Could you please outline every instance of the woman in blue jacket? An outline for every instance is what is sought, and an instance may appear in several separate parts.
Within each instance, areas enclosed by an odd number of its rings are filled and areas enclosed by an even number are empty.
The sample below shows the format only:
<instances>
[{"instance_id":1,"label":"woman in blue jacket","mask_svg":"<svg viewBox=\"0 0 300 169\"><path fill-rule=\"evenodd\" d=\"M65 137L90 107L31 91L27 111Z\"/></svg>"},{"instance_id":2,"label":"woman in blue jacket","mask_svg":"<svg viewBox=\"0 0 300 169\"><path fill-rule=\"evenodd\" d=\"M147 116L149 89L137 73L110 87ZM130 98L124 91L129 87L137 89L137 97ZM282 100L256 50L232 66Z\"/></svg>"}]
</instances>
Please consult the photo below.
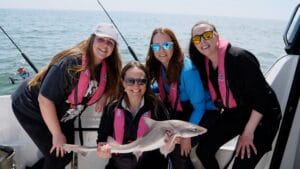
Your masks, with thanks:
<instances>
[{"instance_id":1,"label":"woman in blue jacket","mask_svg":"<svg viewBox=\"0 0 300 169\"><path fill-rule=\"evenodd\" d=\"M170 112L171 119L176 119L188 121L194 124L199 124L206 110L214 110L215 108L210 98L208 91L204 90L199 74L196 68L192 63L190 59L185 57L176 37L173 31L168 28L161 27L154 30L152 34L148 52L146 59L146 66L148 69L150 76L150 82L155 82L161 99L168 108ZM175 146L175 150L170 155L172 163L174 169L194 168L190 160L189 156L192 146L190 138L180 138L179 144Z\"/></svg>"}]
</instances>

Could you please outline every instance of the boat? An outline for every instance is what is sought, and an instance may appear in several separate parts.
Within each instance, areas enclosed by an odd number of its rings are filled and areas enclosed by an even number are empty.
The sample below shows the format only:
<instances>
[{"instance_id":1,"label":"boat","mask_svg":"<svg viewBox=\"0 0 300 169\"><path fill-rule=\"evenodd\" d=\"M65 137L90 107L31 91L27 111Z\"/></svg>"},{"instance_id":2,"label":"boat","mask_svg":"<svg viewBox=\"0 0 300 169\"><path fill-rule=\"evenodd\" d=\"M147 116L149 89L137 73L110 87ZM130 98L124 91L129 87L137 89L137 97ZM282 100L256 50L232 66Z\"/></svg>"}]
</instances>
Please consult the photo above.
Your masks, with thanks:
<instances>
[{"instance_id":1,"label":"boat","mask_svg":"<svg viewBox=\"0 0 300 169\"><path fill-rule=\"evenodd\" d=\"M284 48L287 54L278 59L267 72L265 75L266 80L272 87L276 93L283 113L283 117L279 131L273 143L273 149L262 158L255 169L300 169L300 124L296 121L300 119L300 104L299 100L300 90L300 4L298 4L292 15L284 33L283 38L285 44ZM33 165L42 155L18 122L13 113L11 107L11 99L9 95L0 96L0 150L6 150L7 155L4 156L0 154L0 168L6 169L11 168L23 169L27 166ZM93 105L85 110L81 117L83 133L83 145L92 146L96 144L97 131L95 131L98 127L102 113L95 113ZM95 169L104 168L108 160L98 158L95 152L93 152L84 157L75 153L72 162L66 167L69 169ZM235 146L237 138L234 138L220 148L216 155L221 167L224 167L232 156ZM201 163L192 150L191 157L196 169L203 169ZM76 127L75 136L75 143L80 145L79 129ZM5 163L5 160L13 160L13 163ZM77 119L74 125L78 126Z\"/></svg>"}]
</instances>

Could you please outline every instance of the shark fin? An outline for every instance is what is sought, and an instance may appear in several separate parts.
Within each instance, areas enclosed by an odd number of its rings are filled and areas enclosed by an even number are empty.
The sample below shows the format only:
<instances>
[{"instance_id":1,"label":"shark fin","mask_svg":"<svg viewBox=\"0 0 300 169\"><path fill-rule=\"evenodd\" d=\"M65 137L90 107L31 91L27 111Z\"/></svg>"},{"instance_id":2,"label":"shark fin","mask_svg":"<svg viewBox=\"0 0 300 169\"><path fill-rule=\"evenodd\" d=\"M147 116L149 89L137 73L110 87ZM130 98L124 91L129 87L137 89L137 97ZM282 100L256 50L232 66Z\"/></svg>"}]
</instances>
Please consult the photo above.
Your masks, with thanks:
<instances>
[{"instance_id":1,"label":"shark fin","mask_svg":"<svg viewBox=\"0 0 300 169\"><path fill-rule=\"evenodd\" d=\"M69 153L72 151L75 153L78 153L82 155L82 156L86 156L87 154L87 152L83 150L81 150L81 147L83 146L72 144L63 144L62 146L65 151Z\"/></svg>"},{"instance_id":2,"label":"shark fin","mask_svg":"<svg viewBox=\"0 0 300 169\"><path fill-rule=\"evenodd\" d=\"M150 128L151 128L155 126L156 121L148 117L144 117L145 122L149 129Z\"/></svg>"},{"instance_id":3,"label":"shark fin","mask_svg":"<svg viewBox=\"0 0 300 169\"><path fill-rule=\"evenodd\" d=\"M165 145L163 145L160 149L161 155L162 153L165 157L171 152L175 149L175 144L177 143L174 143L175 141L176 136L174 135L171 137L170 137L167 135L164 136L168 138L165 139Z\"/></svg>"},{"instance_id":4,"label":"shark fin","mask_svg":"<svg viewBox=\"0 0 300 169\"><path fill-rule=\"evenodd\" d=\"M120 145L113 137L109 136L108 135L107 142L109 145Z\"/></svg>"},{"instance_id":5,"label":"shark fin","mask_svg":"<svg viewBox=\"0 0 300 169\"><path fill-rule=\"evenodd\" d=\"M86 157L88 153L85 151L78 151L79 154L85 157L85 155Z\"/></svg>"},{"instance_id":6,"label":"shark fin","mask_svg":"<svg viewBox=\"0 0 300 169\"><path fill-rule=\"evenodd\" d=\"M141 151L136 151L132 153L135 155L135 156L138 162L140 156L141 156L143 152Z\"/></svg>"}]
</instances>

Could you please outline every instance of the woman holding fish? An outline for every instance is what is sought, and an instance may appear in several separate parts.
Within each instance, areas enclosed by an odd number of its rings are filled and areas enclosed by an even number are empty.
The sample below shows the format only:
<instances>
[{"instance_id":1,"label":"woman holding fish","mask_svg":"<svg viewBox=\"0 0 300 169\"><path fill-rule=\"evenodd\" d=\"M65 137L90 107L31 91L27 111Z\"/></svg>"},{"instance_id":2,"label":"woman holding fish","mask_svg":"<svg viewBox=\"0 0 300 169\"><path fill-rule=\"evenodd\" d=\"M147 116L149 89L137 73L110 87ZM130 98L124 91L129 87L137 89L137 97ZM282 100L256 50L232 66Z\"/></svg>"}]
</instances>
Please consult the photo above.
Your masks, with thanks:
<instances>
[{"instance_id":1,"label":"woman holding fish","mask_svg":"<svg viewBox=\"0 0 300 169\"><path fill-rule=\"evenodd\" d=\"M118 144L127 144L136 140L144 136L148 129L143 116L157 120L168 120L168 114L163 105L151 91L149 81L149 77L144 66L140 63L136 61L133 61L126 64L121 73L121 91L119 99L108 104L104 109L103 114L98 132L98 137L97 141L98 145L97 153L100 158L110 158L108 163L106 169L161 169L166 169L167 165L167 159L157 150L145 152L138 158L132 153L122 154L111 153L111 148L107 142L109 136L114 138Z\"/></svg>"},{"instance_id":2,"label":"woman holding fish","mask_svg":"<svg viewBox=\"0 0 300 169\"><path fill-rule=\"evenodd\" d=\"M45 169L63 169L72 160L72 154L65 154L62 144L70 143L74 143L74 131L73 122L75 117L79 115L89 105L96 103L96 111L100 111L105 105L107 100L117 95L118 91L118 87L113 84L118 81L121 70L121 62L117 42L117 32L114 27L110 24L101 23L95 27L90 37L71 48L63 51L54 56L48 65L45 66L36 76L20 85L20 86L12 96L12 108L18 120L42 153L43 158L35 164L32 168ZM110 95L110 98L105 97Z\"/></svg>"}]
</instances>

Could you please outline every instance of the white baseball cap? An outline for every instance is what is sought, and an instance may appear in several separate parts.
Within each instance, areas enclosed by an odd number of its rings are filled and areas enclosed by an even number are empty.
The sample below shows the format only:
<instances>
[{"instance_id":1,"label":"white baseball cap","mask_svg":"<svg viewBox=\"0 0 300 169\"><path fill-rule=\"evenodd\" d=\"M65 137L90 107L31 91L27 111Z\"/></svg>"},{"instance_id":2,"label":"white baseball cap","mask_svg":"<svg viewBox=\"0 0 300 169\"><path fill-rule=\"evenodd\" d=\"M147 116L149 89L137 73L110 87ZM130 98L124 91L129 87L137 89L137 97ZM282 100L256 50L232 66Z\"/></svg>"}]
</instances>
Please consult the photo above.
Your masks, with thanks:
<instances>
[{"instance_id":1,"label":"white baseball cap","mask_svg":"<svg viewBox=\"0 0 300 169\"><path fill-rule=\"evenodd\" d=\"M93 34L97 35L95 36L103 37L107 37L112 39L117 42L118 37L117 32L113 25L108 23L101 23L97 24L93 30Z\"/></svg>"}]
</instances>

